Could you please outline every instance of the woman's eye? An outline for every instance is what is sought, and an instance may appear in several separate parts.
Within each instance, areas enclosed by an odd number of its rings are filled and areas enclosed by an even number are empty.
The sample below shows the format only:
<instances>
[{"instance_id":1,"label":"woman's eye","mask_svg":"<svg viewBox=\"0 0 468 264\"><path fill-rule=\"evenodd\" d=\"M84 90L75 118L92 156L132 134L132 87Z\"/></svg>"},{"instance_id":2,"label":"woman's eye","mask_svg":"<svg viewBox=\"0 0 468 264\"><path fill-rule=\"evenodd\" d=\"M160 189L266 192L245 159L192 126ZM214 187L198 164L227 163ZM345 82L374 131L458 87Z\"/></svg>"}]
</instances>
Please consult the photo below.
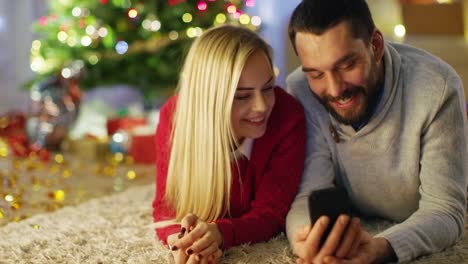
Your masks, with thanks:
<instances>
[{"instance_id":1,"label":"woman's eye","mask_svg":"<svg viewBox=\"0 0 468 264\"><path fill-rule=\"evenodd\" d=\"M269 91L273 90L274 86L272 85L273 86L269 86L262 89L262 91L266 92Z\"/></svg>"},{"instance_id":2,"label":"woman's eye","mask_svg":"<svg viewBox=\"0 0 468 264\"><path fill-rule=\"evenodd\" d=\"M234 97L236 98L234 99L238 100L242 100L246 99L250 97L250 95L239 95Z\"/></svg>"}]
</instances>

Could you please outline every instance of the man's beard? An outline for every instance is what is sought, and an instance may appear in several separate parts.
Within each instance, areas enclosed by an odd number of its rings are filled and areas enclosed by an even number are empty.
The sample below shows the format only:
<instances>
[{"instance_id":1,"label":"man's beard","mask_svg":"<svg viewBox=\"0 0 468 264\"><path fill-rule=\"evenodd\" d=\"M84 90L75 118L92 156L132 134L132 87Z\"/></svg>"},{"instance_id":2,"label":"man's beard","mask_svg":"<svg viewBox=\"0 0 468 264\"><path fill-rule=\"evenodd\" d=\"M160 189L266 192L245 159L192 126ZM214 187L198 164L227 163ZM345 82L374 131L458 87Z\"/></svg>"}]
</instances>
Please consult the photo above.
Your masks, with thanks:
<instances>
[{"instance_id":1,"label":"man's beard","mask_svg":"<svg viewBox=\"0 0 468 264\"><path fill-rule=\"evenodd\" d=\"M320 98L317 94L313 93L313 94L318 100L335 119L339 122L346 125L357 126L363 122L367 121L371 116L373 111L374 105L377 99L377 87L374 87L367 91L364 87L360 86L356 86L347 88L340 96L334 97L327 95L322 98ZM358 113L352 113L348 115L340 115L332 106L331 102L345 99L355 97L356 97L353 101L357 99L362 100L362 106ZM360 96L362 98L356 98Z\"/></svg>"}]
</instances>

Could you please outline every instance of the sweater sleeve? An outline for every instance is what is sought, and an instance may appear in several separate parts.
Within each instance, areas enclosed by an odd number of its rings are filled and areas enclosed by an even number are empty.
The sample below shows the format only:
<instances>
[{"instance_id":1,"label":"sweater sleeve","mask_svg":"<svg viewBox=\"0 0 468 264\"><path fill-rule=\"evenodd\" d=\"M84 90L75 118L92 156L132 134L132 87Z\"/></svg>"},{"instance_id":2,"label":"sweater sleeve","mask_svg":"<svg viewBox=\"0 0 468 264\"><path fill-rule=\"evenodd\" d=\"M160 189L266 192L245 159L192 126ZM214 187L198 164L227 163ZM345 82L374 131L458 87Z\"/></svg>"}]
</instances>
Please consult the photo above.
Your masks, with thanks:
<instances>
[{"instance_id":1,"label":"sweater sleeve","mask_svg":"<svg viewBox=\"0 0 468 264\"><path fill-rule=\"evenodd\" d=\"M216 222L224 240L224 248L229 248L244 243L266 241L284 229L285 216L296 193L297 189L303 169L304 158L305 130L305 121L302 106L300 112L291 113L293 121L288 125L288 129L279 140L269 158L264 174L255 176L261 178L256 184L255 194L249 211L237 218L225 218L217 220Z\"/></svg>"},{"instance_id":2,"label":"sweater sleeve","mask_svg":"<svg viewBox=\"0 0 468 264\"><path fill-rule=\"evenodd\" d=\"M164 198L165 194L166 183L170 153L170 138L172 123L172 116L175 106L175 98L173 97L160 109L160 117L156 133L156 194L153 203L153 218L154 222L169 220L175 218L175 211L168 207ZM180 232L180 224L175 224L160 228L156 228L156 233L160 240L165 244L167 244L167 237L172 234Z\"/></svg>"},{"instance_id":3,"label":"sweater sleeve","mask_svg":"<svg viewBox=\"0 0 468 264\"><path fill-rule=\"evenodd\" d=\"M377 235L386 238L392 246L400 262L407 262L418 256L440 251L450 246L462 236L464 228L464 216L466 208L467 172L467 133L463 89L461 81L455 73L447 79L444 93L439 105L435 106L437 110L421 135L420 180L419 192L421 197L418 210L403 222L392 227Z\"/></svg>"},{"instance_id":4,"label":"sweater sleeve","mask_svg":"<svg viewBox=\"0 0 468 264\"><path fill-rule=\"evenodd\" d=\"M332 156L330 149L322 132L318 123L317 118L314 118L315 113L309 108L305 107L305 111L307 128L306 151L304 170L298 193L293 202L286 219L286 232L290 243L295 230L304 226L310 224L308 204L308 196L312 191L333 186L335 174L333 167ZM298 79L297 71L288 80L288 92L301 101L304 106L309 105L311 100L316 100L310 94L308 86L300 89L302 85L307 85L307 81Z\"/></svg>"}]
</instances>

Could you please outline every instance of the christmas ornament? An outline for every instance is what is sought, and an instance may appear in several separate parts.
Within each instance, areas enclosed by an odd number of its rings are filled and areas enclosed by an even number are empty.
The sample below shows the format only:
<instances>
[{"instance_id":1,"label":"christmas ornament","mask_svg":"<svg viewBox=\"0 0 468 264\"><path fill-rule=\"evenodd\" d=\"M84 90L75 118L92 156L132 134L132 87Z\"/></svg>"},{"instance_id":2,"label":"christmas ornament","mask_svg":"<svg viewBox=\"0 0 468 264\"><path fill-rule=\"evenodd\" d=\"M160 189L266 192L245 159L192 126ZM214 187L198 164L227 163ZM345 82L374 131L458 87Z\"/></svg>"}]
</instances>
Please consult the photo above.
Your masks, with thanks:
<instances>
[{"instance_id":1,"label":"christmas ornament","mask_svg":"<svg viewBox=\"0 0 468 264\"><path fill-rule=\"evenodd\" d=\"M33 147L29 145L27 138L25 129L25 125L26 119L25 114L11 112L0 116L0 157L8 157L10 152L17 157L26 157L29 155L38 155L41 160L47 161L49 157L48 151L44 149L38 149Z\"/></svg>"},{"instance_id":2,"label":"christmas ornament","mask_svg":"<svg viewBox=\"0 0 468 264\"><path fill-rule=\"evenodd\" d=\"M62 78L54 77L49 77L31 90L31 106L30 115L27 120L26 128L29 141L31 146L36 149L48 148L49 149L58 149L60 144L67 134L69 128L75 120L78 110L80 99L80 93L78 88L76 79L67 80Z\"/></svg>"}]
</instances>

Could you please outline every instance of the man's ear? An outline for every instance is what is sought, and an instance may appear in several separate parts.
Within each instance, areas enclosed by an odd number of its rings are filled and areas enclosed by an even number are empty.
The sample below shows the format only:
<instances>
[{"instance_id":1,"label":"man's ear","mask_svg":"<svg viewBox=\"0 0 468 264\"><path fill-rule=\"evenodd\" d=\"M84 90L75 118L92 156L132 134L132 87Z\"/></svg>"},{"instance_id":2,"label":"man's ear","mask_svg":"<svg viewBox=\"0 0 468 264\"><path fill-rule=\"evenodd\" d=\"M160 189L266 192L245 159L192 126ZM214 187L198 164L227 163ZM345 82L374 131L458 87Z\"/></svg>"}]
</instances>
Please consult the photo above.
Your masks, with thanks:
<instances>
[{"instance_id":1,"label":"man's ear","mask_svg":"<svg viewBox=\"0 0 468 264\"><path fill-rule=\"evenodd\" d=\"M371 40L371 47L375 57L379 62L382 58L384 53L384 41L383 34L377 29L375 29L372 35Z\"/></svg>"}]
</instances>

